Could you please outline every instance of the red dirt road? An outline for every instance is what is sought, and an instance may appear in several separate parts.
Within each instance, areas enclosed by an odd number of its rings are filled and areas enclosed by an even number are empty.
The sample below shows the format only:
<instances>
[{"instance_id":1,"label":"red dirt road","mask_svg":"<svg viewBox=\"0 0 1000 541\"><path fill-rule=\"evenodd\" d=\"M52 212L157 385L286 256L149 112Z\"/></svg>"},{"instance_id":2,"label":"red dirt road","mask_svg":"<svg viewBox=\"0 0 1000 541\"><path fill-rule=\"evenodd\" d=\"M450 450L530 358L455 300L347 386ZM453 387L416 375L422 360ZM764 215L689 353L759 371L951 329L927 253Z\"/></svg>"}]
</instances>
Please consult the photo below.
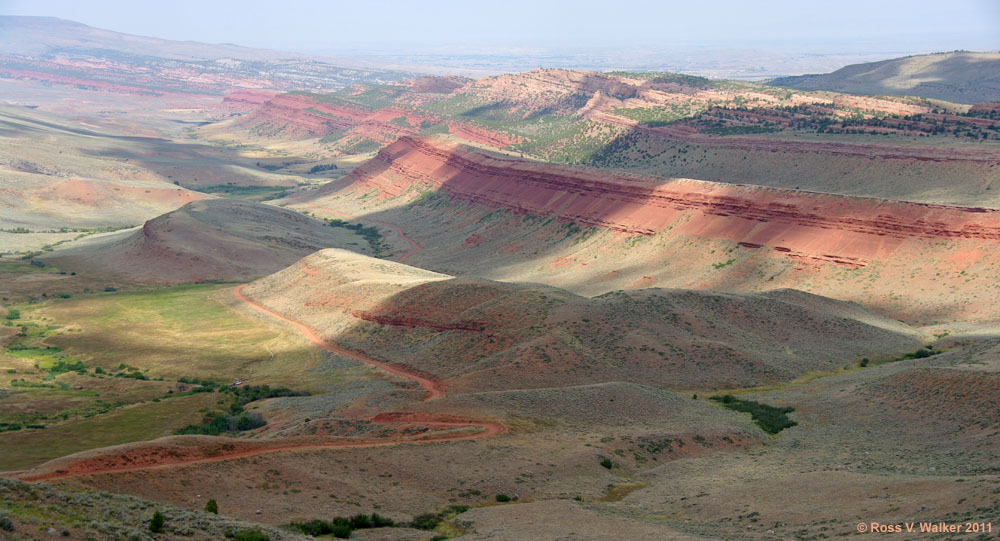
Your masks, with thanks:
<instances>
[{"instance_id":1,"label":"red dirt road","mask_svg":"<svg viewBox=\"0 0 1000 541\"><path fill-rule=\"evenodd\" d=\"M80 459L51 471L24 475L21 479L28 481L37 481L91 474L162 468L191 464L215 462L241 457L281 451L303 451L342 448L379 447L393 445L450 442L486 438L503 433L506 429L502 423L466 420L442 415L391 412L378 414L368 420L380 424L394 424L403 427L416 425L440 429L479 428L478 432L449 436L431 436L420 439L389 438L378 440L359 440L315 443L302 441L290 443L286 440L230 440L211 446L186 448L166 447L155 445L139 446L114 454ZM434 400L445 395L440 383L405 370L371 358L361 353L347 350L335 344L323 341L316 332L304 324L279 314L252 301L241 292L245 284L232 289L237 298L256 310L294 326L311 342L327 350L374 366L418 383L427 393L423 400Z\"/></svg>"},{"instance_id":2,"label":"red dirt road","mask_svg":"<svg viewBox=\"0 0 1000 541\"><path fill-rule=\"evenodd\" d=\"M254 302L249 299L241 292L246 283L233 289L233 294L240 300L257 310L270 316L293 325L311 342L322 348L334 353L345 356L369 364L417 383L429 393L423 400L431 400L443 397L444 393L439 383L410 372L398 367L373 359L362 354L345 349L337 345L323 340L309 327L302 323L286 317Z\"/></svg>"}]
</instances>

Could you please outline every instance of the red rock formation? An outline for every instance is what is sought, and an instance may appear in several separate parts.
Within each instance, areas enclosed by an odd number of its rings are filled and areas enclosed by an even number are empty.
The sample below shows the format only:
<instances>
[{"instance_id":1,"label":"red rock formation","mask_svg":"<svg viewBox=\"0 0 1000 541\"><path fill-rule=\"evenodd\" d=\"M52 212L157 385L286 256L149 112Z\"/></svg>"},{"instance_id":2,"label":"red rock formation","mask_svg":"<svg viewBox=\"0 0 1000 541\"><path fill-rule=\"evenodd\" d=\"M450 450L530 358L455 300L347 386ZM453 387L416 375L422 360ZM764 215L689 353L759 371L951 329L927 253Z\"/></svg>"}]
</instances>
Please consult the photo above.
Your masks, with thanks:
<instances>
[{"instance_id":1,"label":"red rock formation","mask_svg":"<svg viewBox=\"0 0 1000 541\"><path fill-rule=\"evenodd\" d=\"M260 106L269 100L275 97L277 93L263 90L239 90L229 93L223 100L223 106L230 110L240 112L249 112Z\"/></svg>"},{"instance_id":2,"label":"red rock formation","mask_svg":"<svg viewBox=\"0 0 1000 541\"><path fill-rule=\"evenodd\" d=\"M386 145L400 136L417 134L424 122L437 122L438 118L432 115L391 107L370 111L362 107L341 101L320 101L310 94L279 94L260 101L260 92L243 92L230 95L234 104L249 104L259 99L260 104L251 108L251 112L238 120L236 126L260 135L293 138L319 137L350 129L349 136L369 138Z\"/></svg>"},{"instance_id":3,"label":"red rock formation","mask_svg":"<svg viewBox=\"0 0 1000 541\"><path fill-rule=\"evenodd\" d=\"M680 233L739 242L746 249L773 248L775 252L800 261L829 262L856 268L892 253L906 238L970 239L992 243L1000 242L1000 210L913 203L680 179L659 180L586 169L541 164L475 152L467 148L424 139L403 138L381 151L375 159L354 171L349 179L361 190L377 189L384 197L400 196L415 185L435 188L458 199L524 214L542 215L631 234L653 235L669 227Z\"/></svg>"},{"instance_id":4,"label":"red rock formation","mask_svg":"<svg viewBox=\"0 0 1000 541\"><path fill-rule=\"evenodd\" d=\"M448 123L448 130L451 134L466 140L490 146L497 148L501 148L523 142L524 138L511 134L465 123L452 121Z\"/></svg>"}]
</instances>

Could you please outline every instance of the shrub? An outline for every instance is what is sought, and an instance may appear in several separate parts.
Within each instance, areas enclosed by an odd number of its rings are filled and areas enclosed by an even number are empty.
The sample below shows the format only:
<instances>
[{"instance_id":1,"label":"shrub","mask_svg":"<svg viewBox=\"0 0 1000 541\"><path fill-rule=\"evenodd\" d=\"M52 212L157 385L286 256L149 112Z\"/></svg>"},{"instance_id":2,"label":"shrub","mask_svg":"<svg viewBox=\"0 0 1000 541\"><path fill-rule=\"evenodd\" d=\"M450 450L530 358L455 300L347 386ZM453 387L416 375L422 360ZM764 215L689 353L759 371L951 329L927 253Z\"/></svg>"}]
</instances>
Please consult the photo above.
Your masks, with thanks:
<instances>
[{"instance_id":1,"label":"shrub","mask_svg":"<svg viewBox=\"0 0 1000 541\"><path fill-rule=\"evenodd\" d=\"M14 525L12 521L9 517L5 512L0 512L0 530L9 532L14 530Z\"/></svg>"},{"instance_id":2,"label":"shrub","mask_svg":"<svg viewBox=\"0 0 1000 541\"><path fill-rule=\"evenodd\" d=\"M351 528L356 529L367 529L373 527L371 518L367 515L362 513L350 517L350 524Z\"/></svg>"},{"instance_id":3,"label":"shrub","mask_svg":"<svg viewBox=\"0 0 1000 541\"><path fill-rule=\"evenodd\" d=\"M495 496L496 501L502 503L508 502L512 499L506 494L500 493Z\"/></svg>"},{"instance_id":4,"label":"shrub","mask_svg":"<svg viewBox=\"0 0 1000 541\"><path fill-rule=\"evenodd\" d=\"M108 286L109 287L105 287L104 290L106 292L114 292L118 290L114 287Z\"/></svg>"},{"instance_id":5,"label":"shrub","mask_svg":"<svg viewBox=\"0 0 1000 541\"><path fill-rule=\"evenodd\" d=\"M428 530L432 530L437 527L441 521L441 517L437 514L433 513L426 513L417 516L411 521L410 526L417 529Z\"/></svg>"},{"instance_id":6,"label":"shrub","mask_svg":"<svg viewBox=\"0 0 1000 541\"><path fill-rule=\"evenodd\" d=\"M217 503L215 499L209 499L205 506L205 511L209 513L218 514L219 512Z\"/></svg>"},{"instance_id":7,"label":"shrub","mask_svg":"<svg viewBox=\"0 0 1000 541\"><path fill-rule=\"evenodd\" d=\"M209 415L204 418L201 425L189 425L175 432L175 434L191 434L218 435L225 432L236 432L255 429L266 425L266 422L259 413L240 413L232 415Z\"/></svg>"},{"instance_id":8,"label":"shrub","mask_svg":"<svg viewBox=\"0 0 1000 541\"><path fill-rule=\"evenodd\" d=\"M9 320L14 320L19 319L21 314L20 314L19 310L15 309L10 309L5 317Z\"/></svg>"},{"instance_id":9,"label":"shrub","mask_svg":"<svg viewBox=\"0 0 1000 541\"><path fill-rule=\"evenodd\" d=\"M333 528L331 523L322 520L316 519L308 522L292 523L292 526L299 531L304 534L312 536L316 536L329 534L333 532Z\"/></svg>"},{"instance_id":10,"label":"shrub","mask_svg":"<svg viewBox=\"0 0 1000 541\"><path fill-rule=\"evenodd\" d=\"M150 532L155 533L161 533L163 529L165 518L161 512L158 510L154 512L154 513L149 523L149 528Z\"/></svg>"},{"instance_id":11,"label":"shrub","mask_svg":"<svg viewBox=\"0 0 1000 541\"><path fill-rule=\"evenodd\" d=\"M224 532L224 536L229 539L233 539L236 541L270 541L270 537L258 530L241 529L243 530L227 530Z\"/></svg>"},{"instance_id":12,"label":"shrub","mask_svg":"<svg viewBox=\"0 0 1000 541\"><path fill-rule=\"evenodd\" d=\"M863 368L866 367L867 367L870 361L868 358L864 358L860 361L859 366Z\"/></svg>"},{"instance_id":13,"label":"shrub","mask_svg":"<svg viewBox=\"0 0 1000 541\"><path fill-rule=\"evenodd\" d=\"M600 461L600 465L609 470L613 467L613 462L608 458L604 458Z\"/></svg>"},{"instance_id":14,"label":"shrub","mask_svg":"<svg viewBox=\"0 0 1000 541\"><path fill-rule=\"evenodd\" d=\"M346 524L337 524L333 526L331 533L336 538L346 539L350 537L352 530L350 526Z\"/></svg>"},{"instance_id":15,"label":"shrub","mask_svg":"<svg viewBox=\"0 0 1000 541\"><path fill-rule=\"evenodd\" d=\"M369 515L361 513L348 518L342 517L334 517L330 522L318 519L306 522L294 522L288 525L291 529L296 530L304 534L312 536L332 535L337 538L349 538L353 530L374 528L395 527L396 525L390 518L380 516L376 512Z\"/></svg>"}]
</instances>

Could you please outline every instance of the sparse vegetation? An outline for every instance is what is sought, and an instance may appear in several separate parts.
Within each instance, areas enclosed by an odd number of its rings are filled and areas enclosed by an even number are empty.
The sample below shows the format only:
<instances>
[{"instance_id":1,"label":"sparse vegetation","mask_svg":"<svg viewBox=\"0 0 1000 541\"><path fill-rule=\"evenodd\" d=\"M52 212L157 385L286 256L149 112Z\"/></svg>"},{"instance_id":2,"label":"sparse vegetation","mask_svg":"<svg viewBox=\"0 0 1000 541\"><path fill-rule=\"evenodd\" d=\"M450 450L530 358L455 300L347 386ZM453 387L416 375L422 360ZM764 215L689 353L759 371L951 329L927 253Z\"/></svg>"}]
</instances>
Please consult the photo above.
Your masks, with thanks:
<instances>
[{"instance_id":1,"label":"sparse vegetation","mask_svg":"<svg viewBox=\"0 0 1000 541\"><path fill-rule=\"evenodd\" d=\"M310 174L314 174L326 171L337 170L338 166L335 164L331 163L329 164L322 164L316 165L310 168L308 172Z\"/></svg>"},{"instance_id":2,"label":"sparse vegetation","mask_svg":"<svg viewBox=\"0 0 1000 541\"><path fill-rule=\"evenodd\" d=\"M259 530L253 529L241 529L237 530L227 529L224 533L224 537L228 539L232 539L235 541L270 541L270 537Z\"/></svg>"},{"instance_id":3,"label":"sparse vegetation","mask_svg":"<svg viewBox=\"0 0 1000 541\"><path fill-rule=\"evenodd\" d=\"M350 230L362 236L368 244L373 253L377 257L382 257L388 254L390 247L384 240L384 238L378 228L374 226L365 226L359 223L353 223L339 219L326 219L327 223L332 227L338 227Z\"/></svg>"},{"instance_id":4,"label":"sparse vegetation","mask_svg":"<svg viewBox=\"0 0 1000 541\"><path fill-rule=\"evenodd\" d=\"M335 517L329 521L318 519L306 522L293 522L289 524L289 528L307 535L313 536L332 535L337 538L349 538L353 530L378 528L394 527L398 525L392 520L377 513L367 514L362 513L347 517Z\"/></svg>"}]
</instances>

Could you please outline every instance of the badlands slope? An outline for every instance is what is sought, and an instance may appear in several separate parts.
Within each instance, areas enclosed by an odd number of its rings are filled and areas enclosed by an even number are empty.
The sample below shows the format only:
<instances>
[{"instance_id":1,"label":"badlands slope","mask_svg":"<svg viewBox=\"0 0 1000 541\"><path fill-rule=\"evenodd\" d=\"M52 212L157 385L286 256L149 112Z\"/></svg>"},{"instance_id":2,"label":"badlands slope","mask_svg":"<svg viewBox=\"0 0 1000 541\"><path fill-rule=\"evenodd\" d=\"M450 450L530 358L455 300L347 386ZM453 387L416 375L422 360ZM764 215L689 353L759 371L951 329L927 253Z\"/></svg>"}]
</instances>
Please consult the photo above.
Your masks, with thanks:
<instances>
[{"instance_id":1,"label":"badlands slope","mask_svg":"<svg viewBox=\"0 0 1000 541\"><path fill-rule=\"evenodd\" d=\"M997 210L913 203L681 179L661 180L580 168L548 165L484 153L430 139L403 138L342 180L284 202L317 215L337 216L329 208L399 225L425 249L408 260L413 264L451 274L474 274L494 279L541 282L586 295L653 286L748 293L789 288L859 303L899 319L923 324L996 318L1000 291L988 278L995 275L1000 234L1000 214Z\"/></svg>"},{"instance_id":2,"label":"badlands slope","mask_svg":"<svg viewBox=\"0 0 1000 541\"><path fill-rule=\"evenodd\" d=\"M150 283L182 283L213 280L229 281L244 280L268 274L284 267L305 255L326 247L350 247L361 252L370 250L362 238L339 228L332 228L321 222L294 212L266 205L227 199L212 199L190 203L179 209L148 221L139 229L76 244L53 253L45 259L61 267L89 274L115 277L129 282Z\"/></svg>"}]
</instances>

